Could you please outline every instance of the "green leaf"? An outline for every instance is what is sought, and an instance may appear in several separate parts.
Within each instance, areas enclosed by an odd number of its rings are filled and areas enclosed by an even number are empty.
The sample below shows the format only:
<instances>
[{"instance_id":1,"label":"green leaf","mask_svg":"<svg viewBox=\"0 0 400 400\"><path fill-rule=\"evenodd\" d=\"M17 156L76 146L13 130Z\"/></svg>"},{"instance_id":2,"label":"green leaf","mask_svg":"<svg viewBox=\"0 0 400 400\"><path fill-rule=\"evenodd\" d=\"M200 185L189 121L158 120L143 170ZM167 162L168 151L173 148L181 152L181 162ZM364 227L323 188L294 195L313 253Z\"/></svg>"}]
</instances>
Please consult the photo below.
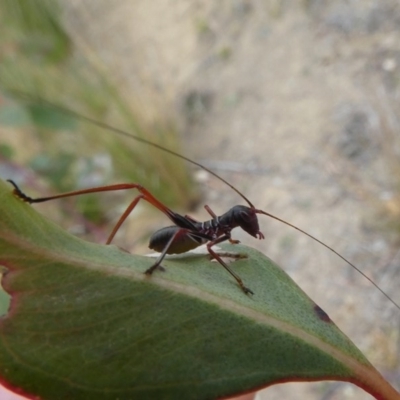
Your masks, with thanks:
<instances>
[{"instance_id":1,"label":"green leaf","mask_svg":"<svg viewBox=\"0 0 400 400\"><path fill-rule=\"evenodd\" d=\"M339 330L324 312L309 299L283 271L260 253L244 246L224 246L225 251L238 252L249 257L230 264L254 292L254 296L246 296L224 269L204 255L185 255L166 260L163 264L165 271L156 271L150 278L142 273L155 261L147 257L135 256L115 247L84 242L63 231L13 195L11 186L0 183L0 262L9 270L3 278L3 287L12 296L10 309L0 322L0 380L16 390L46 399L214 399L252 390L278 382L305 380L335 380L350 381L382 399L395 399L400 397L369 363L360 352Z\"/></svg>"}]
</instances>

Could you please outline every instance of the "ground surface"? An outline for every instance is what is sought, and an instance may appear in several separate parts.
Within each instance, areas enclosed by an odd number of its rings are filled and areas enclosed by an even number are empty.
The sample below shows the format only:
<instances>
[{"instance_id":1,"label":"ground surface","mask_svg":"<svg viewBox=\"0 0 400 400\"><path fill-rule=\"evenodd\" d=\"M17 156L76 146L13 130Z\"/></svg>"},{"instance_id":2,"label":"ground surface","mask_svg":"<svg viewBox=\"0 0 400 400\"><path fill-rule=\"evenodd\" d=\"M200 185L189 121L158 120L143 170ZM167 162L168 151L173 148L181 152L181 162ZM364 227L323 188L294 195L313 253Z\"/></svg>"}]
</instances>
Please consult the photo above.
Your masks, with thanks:
<instances>
[{"instance_id":1,"label":"ground surface","mask_svg":"<svg viewBox=\"0 0 400 400\"><path fill-rule=\"evenodd\" d=\"M395 117L399 106L400 58L400 4L396 1L305 1L297 2L228 0L216 2L175 0L129 1L66 1L66 18L72 31L79 35L115 74L115 80L130 96L140 92L143 103L156 94L179 121L188 155L214 169L235 185L259 207L287 220L316 236L350 259L399 302L400 260L395 239L384 219L400 217L395 188L399 181L393 171L399 158L399 127ZM259 243L239 233L235 237L260 249L283 267L314 301L318 303L391 382L400 382L399 333L400 313L358 274L325 249L287 227L265 218L260 222L267 240ZM364 399L371 398L350 384L281 384L260 393L260 399ZM205 191L205 201L219 214L241 201L230 189L211 179ZM199 210L199 218L207 218L205 213Z\"/></svg>"}]
</instances>

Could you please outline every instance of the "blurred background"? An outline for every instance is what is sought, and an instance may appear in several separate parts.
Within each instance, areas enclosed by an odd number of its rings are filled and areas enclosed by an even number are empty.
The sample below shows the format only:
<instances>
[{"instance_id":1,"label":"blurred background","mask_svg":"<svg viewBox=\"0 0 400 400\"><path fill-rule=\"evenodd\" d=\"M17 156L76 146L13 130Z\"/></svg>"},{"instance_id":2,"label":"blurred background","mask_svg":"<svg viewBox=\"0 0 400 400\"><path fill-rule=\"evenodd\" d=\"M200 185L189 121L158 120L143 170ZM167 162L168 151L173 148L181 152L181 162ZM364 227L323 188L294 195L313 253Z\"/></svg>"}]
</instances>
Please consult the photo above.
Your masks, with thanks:
<instances>
[{"instance_id":1,"label":"blurred background","mask_svg":"<svg viewBox=\"0 0 400 400\"><path fill-rule=\"evenodd\" d=\"M200 0L107 1L103 0L0 0L0 177L15 179L27 193L35 196L118 182L140 182L171 208L204 220L209 218L201 205L208 204L219 215L242 201L233 191L204 172L167 154L86 123L45 105L42 98L168 147L206 165L232 183L258 207L291 222L314 235L351 260L399 303L400 251L400 5L397 0L329 0L271 1L227 0L216 2ZM297 232L265 217L260 223L267 240L259 242L238 232L234 237L264 252L286 270L305 292L320 305L391 383L400 389L400 313L361 276L321 246ZM113 193L34 206L75 234L93 241L104 242L111 228L134 194ZM324 383L278 384L259 393L259 399L368 399L372 398L348 383ZM145 204L137 208L114 242L133 252L146 252L148 235L169 222Z\"/></svg>"}]
</instances>

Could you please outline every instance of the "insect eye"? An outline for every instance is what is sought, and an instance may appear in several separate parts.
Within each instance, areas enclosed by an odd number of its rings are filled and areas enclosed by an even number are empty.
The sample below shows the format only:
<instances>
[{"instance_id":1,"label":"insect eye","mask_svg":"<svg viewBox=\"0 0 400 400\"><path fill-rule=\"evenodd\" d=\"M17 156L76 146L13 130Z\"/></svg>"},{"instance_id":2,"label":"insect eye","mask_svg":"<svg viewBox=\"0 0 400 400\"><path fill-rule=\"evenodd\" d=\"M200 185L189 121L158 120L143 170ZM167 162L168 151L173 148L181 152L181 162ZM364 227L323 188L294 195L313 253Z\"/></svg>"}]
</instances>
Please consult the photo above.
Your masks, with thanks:
<instances>
[{"instance_id":1,"label":"insect eye","mask_svg":"<svg viewBox=\"0 0 400 400\"><path fill-rule=\"evenodd\" d=\"M248 213L247 213L243 211L239 213L241 214L240 215L241 219L245 220L249 220L249 216Z\"/></svg>"},{"instance_id":2,"label":"insect eye","mask_svg":"<svg viewBox=\"0 0 400 400\"><path fill-rule=\"evenodd\" d=\"M247 211L242 211L239 213L239 217L240 221L239 224L241 228L252 236L256 237L257 233L259 232L259 228L257 218L255 214L251 212Z\"/></svg>"},{"instance_id":3,"label":"insect eye","mask_svg":"<svg viewBox=\"0 0 400 400\"><path fill-rule=\"evenodd\" d=\"M256 216L254 215L256 214L244 211L241 211L240 214L241 219L246 222L250 222L254 220Z\"/></svg>"}]
</instances>

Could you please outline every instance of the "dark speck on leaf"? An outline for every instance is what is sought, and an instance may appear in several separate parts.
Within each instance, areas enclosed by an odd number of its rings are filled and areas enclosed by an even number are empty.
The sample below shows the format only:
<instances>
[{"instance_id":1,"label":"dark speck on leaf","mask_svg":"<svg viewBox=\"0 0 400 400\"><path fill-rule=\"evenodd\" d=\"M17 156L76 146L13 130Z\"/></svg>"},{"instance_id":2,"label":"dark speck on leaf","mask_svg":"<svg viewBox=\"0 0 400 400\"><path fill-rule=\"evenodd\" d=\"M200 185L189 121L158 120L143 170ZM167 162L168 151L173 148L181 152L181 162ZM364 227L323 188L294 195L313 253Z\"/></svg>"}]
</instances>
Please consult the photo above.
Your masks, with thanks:
<instances>
[{"instance_id":1,"label":"dark speck on leaf","mask_svg":"<svg viewBox=\"0 0 400 400\"><path fill-rule=\"evenodd\" d=\"M315 305L314 308L314 310L319 318L324 321L327 322L331 322L331 320L327 313L323 310L317 305Z\"/></svg>"}]
</instances>

